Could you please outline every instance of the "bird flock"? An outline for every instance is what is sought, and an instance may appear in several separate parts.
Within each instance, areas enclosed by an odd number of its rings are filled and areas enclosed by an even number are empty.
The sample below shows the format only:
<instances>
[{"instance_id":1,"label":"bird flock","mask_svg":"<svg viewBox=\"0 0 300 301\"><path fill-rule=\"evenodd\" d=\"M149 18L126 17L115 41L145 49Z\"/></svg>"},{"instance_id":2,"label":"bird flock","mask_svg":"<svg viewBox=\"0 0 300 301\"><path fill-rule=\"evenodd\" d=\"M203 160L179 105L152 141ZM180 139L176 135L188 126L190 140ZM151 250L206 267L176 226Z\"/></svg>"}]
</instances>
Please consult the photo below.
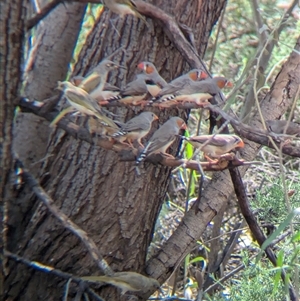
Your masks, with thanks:
<instances>
[{"instance_id":1,"label":"bird flock","mask_svg":"<svg viewBox=\"0 0 300 301\"><path fill-rule=\"evenodd\" d=\"M166 152L179 135L181 130L187 129L187 125L182 118L176 116L171 118L158 128L144 146L141 141L150 132L153 122L159 119L157 115L150 111L145 111L124 123L114 119L115 115L106 110L103 106L112 102L117 102L124 105L145 107L154 106L165 109L186 103L193 103L200 107L204 106L225 87L232 87L232 83L223 77L216 77L210 78L203 70L194 69L176 78L168 83L161 77L153 63L145 61L137 65L138 74L134 80L128 83L121 89L106 82L110 71L123 67L108 59L104 59L85 76L75 76L69 81L59 82L57 89L62 91L70 106L60 112L56 118L52 121L51 126L55 126L63 116L68 113L77 111L83 114L96 117L99 122L98 125L101 129L101 134L120 143L133 148L138 147L138 155L136 159L136 165L140 164L146 158L152 154L159 153L169 157L174 157ZM209 161L214 161L210 158L216 158L237 148L245 147L243 141L237 135L228 135L219 134L215 135L205 135L182 138L204 152L205 156Z\"/></svg>"},{"instance_id":2,"label":"bird flock","mask_svg":"<svg viewBox=\"0 0 300 301\"><path fill-rule=\"evenodd\" d=\"M62 91L70 106L60 112L50 125L54 127L65 114L75 111L91 116L95 116L99 122L101 129L101 134L131 147L138 147L137 166L150 155L156 153L160 153L166 156L172 156L166 152L181 131L187 129L187 125L182 118L176 116L171 118L157 129L144 147L141 140L150 132L153 122L159 117L150 111L143 112L125 123L111 118L115 116L101 106L114 101L124 105L135 106L139 105L143 108L150 105L162 109L170 108L188 102L202 107L225 87L232 87L232 83L223 77L210 78L207 73L199 69L194 69L168 83L161 77L156 68L151 62L144 61L138 64L137 68L139 72L134 80L121 89L107 82L108 75L111 70L123 67L108 59L104 59L85 76L76 76L69 81L59 82L57 87ZM235 135L203 135L191 137L181 137L204 152L205 156L209 161L213 161L210 157L216 158L236 148L244 147L243 141ZM147 20L137 10L134 1L126 1L104 0L104 4L121 18L129 14L139 18L148 26ZM95 126L95 122L90 118L89 126L91 132Z\"/></svg>"}]
</instances>

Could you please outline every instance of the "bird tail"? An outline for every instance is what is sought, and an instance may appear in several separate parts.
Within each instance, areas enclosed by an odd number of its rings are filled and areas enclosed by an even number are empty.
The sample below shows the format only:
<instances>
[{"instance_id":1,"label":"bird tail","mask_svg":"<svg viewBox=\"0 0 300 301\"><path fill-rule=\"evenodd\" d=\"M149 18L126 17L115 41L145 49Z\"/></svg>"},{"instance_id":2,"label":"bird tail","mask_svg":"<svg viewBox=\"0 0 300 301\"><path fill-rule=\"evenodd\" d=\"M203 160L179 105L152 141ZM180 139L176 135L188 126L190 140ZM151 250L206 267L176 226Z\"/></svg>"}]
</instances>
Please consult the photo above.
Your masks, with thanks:
<instances>
[{"instance_id":1,"label":"bird tail","mask_svg":"<svg viewBox=\"0 0 300 301\"><path fill-rule=\"evenodd\" d=\"M119 131L110 136L113 137L117 137L115 138L126 135L128 133L125 131Z\"/></svg>"},{"instance_id":2,"label":"bird tail","mask_svg":"<svg viewBox=\"0 0 300 301\"><path fill-rule=\"evenodd\" d=\"M119 95L113 96L107 99L108 103L109 102L116 100L122 99L122 97L119 93Z\"/></svg>"},{"instance_id":3,"label":"bird tail","mask_svg":"<svg viewBox=\"0 0 300 301\"><path fill-rule=\"evenodd\" d=\"M136 11L135 13L137 17L141 19L146 25L148 27L149 27L149 23L147 22L145 17L138 12Z\"/></svg>"},{"instance_id":4,"label":"bird tail","mask_svg":"<svg viewBox=\"0 0 300 301\"><path fill-rule=\"evenodd\" d=\"M170 95L168 95L168 96L161 99L160 102L164 102L175 99L176 95L172 94Z\"/></svg>"},{"instance_id":5,"label":"bird tail","mask_svg":"<svg viewBox=\"0 0 300 301\"><path fill-rule=\"evenodd\" d=\"M119 128L114 122L114 121L104 115L97 112L96 114L95 114L98 119L99 119L103 126L109 126L113 128L119 129Z\"/></svg>"},{"instance_id":6,"label":"bird tail","mask_svg":"<svg viewBox=\"0 0 300 301\"><path fill-rule=\"evenodd\" d=\"M136 161L136 165L138 165L143 161L144 161L148 154L147 153L149 148L151 144L151 142L147 144L147 145L141 153L137 158Z\"/></svg>"}]
</instances>

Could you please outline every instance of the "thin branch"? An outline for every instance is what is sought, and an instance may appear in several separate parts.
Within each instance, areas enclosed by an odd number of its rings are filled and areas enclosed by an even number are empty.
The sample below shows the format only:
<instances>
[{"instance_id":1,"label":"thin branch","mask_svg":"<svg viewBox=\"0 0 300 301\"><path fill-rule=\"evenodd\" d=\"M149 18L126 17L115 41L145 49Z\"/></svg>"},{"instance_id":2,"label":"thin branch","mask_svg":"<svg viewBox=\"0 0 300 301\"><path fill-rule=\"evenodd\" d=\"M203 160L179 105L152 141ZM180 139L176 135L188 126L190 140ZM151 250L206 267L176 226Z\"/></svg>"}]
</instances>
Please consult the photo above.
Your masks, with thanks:
<instances>
[{"instance_id":1,"label":"thin branch","mask_svg":"<svg viewBox=\"0 0 300 301\"><path fill-rule=\"evenodd\" d=\"M32 175L24 166L22 162L18 159L16 159L17 163L21 167L23 171L22 175L25 182L38 198L48 209L62 224L65 228L69 230L81 240L88 250L93 259L97 262L97 264L102 271L107 275L112 275L113 272L106 261L103 258L98 249L96 245L92 239L88 237L87 233L70 220L65 214L58 209L55 203L39 184L38 182Z\"/></svg>"},{"instance_id":2,"label":"thin branch","mask_svg":"<svg viewBox=\"0 0 300 301\"><path fill-rule=\"evenodd\" d=\"M66 118L64 118L58 122L57 126L65 131L74 138L79 139L108 150L112 150L118 153L120 161L135 161L138 150L121 143L115 141L107 137L93 137L91 133L86 129L71 122ZM172 158L158 154L148 156L145 161L151 162L155 164L160 164L165 166L174 167L185 166L183 167L198 171L200 170L198 161ZM202 162L200 163L204 171L220 171L229 168L244 165L250 165L252 162L241 161L231 154L222 157L219 162ZM56 116L56 112L42 112L41 114L42 107L35 105L35 102L31 102L24 98L19 101L20 107L24 110L35 114L42 117L51 122Z\"/></svg>"},{"instance_id":3,"label":"thin branch","mask_svg":"<svg viewBox=\"0 0 300 301\"><path fill-rule=\"evenodd\" d=\"M19 262L33 269L49 274L68 280L73 279L71 280L79 284L84 283L85 285L85 290L98 301L106 301L92 290L92 289L88 287L88 282L84 282L81 278L75 276L69 273L63 272L61 270L53 268L53 267L45 265L35 261L31 261L11 252L4 250L4 256L5 256L19 263Z\"/></svg>"},{"instance_id":4,"label":"thin branch","mask_svg":"<svg viewBox=\"0 0 300 301\"><path fill-rule=\"evenodd\" d=\"M237 168L229 170L234 188L238 201L241 211L255 239L256 239L260 246L262 246L266 239L266 238L257 221L250 207L250 204L246 194L239 170ZM296 294L291 282L287 279L284 269L281 272L281 277L284 284L287 283L289 284L290 297L292 301L296 301L297 299ZM264 250L268 258L275 267L277 266L276 256L271 248L269 246Z\"/></svg>"},{"instance_id":5,"label":"thin branch","mask_svg":"<svg viewBox=\"0 0 300 301\"><path fill-rule=\"evenodd\" d=\"M64 2L61 0L52 0L52 1L44 6L39 13L38 13L33 17L27 21L26 26L27 30L29 30L33 28L35 26L43 19L55 8L62 2Z\"/></svg>"}]
</instances>

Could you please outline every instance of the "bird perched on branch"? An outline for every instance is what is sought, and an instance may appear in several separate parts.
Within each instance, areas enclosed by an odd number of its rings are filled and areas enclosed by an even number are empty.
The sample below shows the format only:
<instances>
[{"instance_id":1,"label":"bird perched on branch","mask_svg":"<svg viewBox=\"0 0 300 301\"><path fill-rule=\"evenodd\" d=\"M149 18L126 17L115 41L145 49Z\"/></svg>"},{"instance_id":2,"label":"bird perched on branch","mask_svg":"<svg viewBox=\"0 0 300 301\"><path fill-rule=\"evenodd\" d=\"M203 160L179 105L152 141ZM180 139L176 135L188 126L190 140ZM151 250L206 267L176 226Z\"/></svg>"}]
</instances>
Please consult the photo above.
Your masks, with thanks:
<instances>
[{"instance_id":1,"label":"bird perched on branch","mask_svg":"<svg viewBox=\"0 0 300 301\"><path fill-rule=\"evenodd\" d=\"M160 284L156 279L145 276L135 272L117 272L110 276L86 276L81 278L84 280L96 282L105 282L120 288L122 295L129 291L139 291L145 293L153 289L157 290L160 289Z\"/></svg>"},{"instance_id":2,"label":"bird perched on branch","mask_svg":"<svg viewBox=\"0 0 300 301\"><path fill-rule=\"evenodd\" d=\"M163 98L160 102L167 102L171 100L174 100L182 102L194 102L199 105L204 102L208 100L219 93L220 93L221 89L225 87L225 86L232 87L232 83L227 80L226 78L222 77L216 77L212 78L208 78L204 80L198 82L194 81L194 82L190 81L183 87L179 89L173 94Z\"/></svg>"},{"instance_id":3,"label":"bird perched on branch","mask_svg":"<svg viewBox=\"0 0 300 301\"><path fill-rule=\"evenodd\" d=\"M132 0L104 0L104 4L113 12L118 15L123 19L125 16L126 15L132 15L136 17L141 19L147 26L148 24L144 16L143 16L137 11L135 2Z\"/></svg>"},{"instance_id":4,"label":"bird perched on branch","mask_svg":"<svg viewBox=\"0 0 300 301\"><path fill-rule=\"evenodd\" d=\"M208 75L203 71L199 69L194 69L189 72L188 73L178 77L173 80L169 83L163 88L161 90L156 97L152 98L153 103L154 102L159 103L163 102L164 99L170 97L168 96L172 95L179 90L185 87L184 86L197 81L201 81L207 78Z\"/></svg>"},{"instance_id":5,"label":"bird perched on branch","mask_svg":"<svg viewBox=\"0 0 300 301\"><path fill-rule=\"evenodd\" d=\"M102 103L106 104L108 102L107 100L116 96L119 95L120 91L120 88L110 84L111 83L106 82L101 92L101 87L95 89L89 93L97 102L101 104ZM81 83L84 79L84 77L80 76L76 76L71 79L71 83L75 85L76 86L80 86Z\"/></svg>"},{"instance_id":6,"label":"bird perched on branch","mask_svg":"<svg viewBox=\"0 0 300 301\"><path fill-rule=\"evenodd\" d=\"M123 125L119 131L112 135L111 136L121 142L123 142L127 140L130 145L132 146L132 141L137 141L141 147L145 147L141 144L141 139L148 134L151 128L153 120L158 120L158 118L154 113L150 112L144 112L131 119Z\"/></svg>"},{"instance_id":7,"label":"bird perched on branch","mask_svg":"<svg viewBox=\"0 0 300 301\"><path fill-rule=\"evenodd\" d=\"M183 119L179 117L172 117L159 128L153 135L147 143L146 147L144 149L141 154L137 157L136 162L137 166L139 164L148 156L155 153L161 153L168 156L173 158L172 155L166 153L166 151L175 140L181 129L186 129L187 127Z\"/></svg>"},{"instance_id":8,"label":"bird perched on branch","mask_svg":"<svg viewBox=\"0 0 300 301\"><path fill-rule=\"evenodd\" d=\"M168 85L166 81L161 77L156 68L152 63L145 61L143 62L142 62L137 65L138 69L142 70L143 74L148 75L145 80L148 92L150 93L152 97L156 97L159 93L161 89Z\"/></svg>"},{"instance_id":9,"label":"bird perched on branch","mask_svg":"<svg viewBox=\"0 0 300 301\"><path fill-rule=\"evenodd\" d=\"M84 90L96 99L101 93L107 81L108 74L111 70L119 68L125 68L109 60L106 59L102 61L89 72L81 81L78 86ZM79 78L77 76L77 83Z\"/></svg>"},{"instance_id":10,"label":"bird perched on branch","mask_svg":"<svg viewBox=\"0 0 300 301\"><path fill-rule=\"evenodd\" d=\"M143 74L138 74L135 80L131 82L128 83L121 91L118 95L114 97L109 99L108 101L114 100L118 100L120 103L136 105L140 104L145 98L148 92L147 87L145 82L146 78L147 77Z\"/></svg>"},{"instance_id":11,"label":"bird perched on branch","mask_svg":"<svg viewBox=\"0 0 300 301\"><path fill-rule=\"evenodd\" d=\"M285 128L286 130L285 134L288 135L293 135L300 136L300 124L293 122L289 122L285 120L267 120L266 123L269 130L277 134L284 134Z\"/></svg>"},{"instance_id":12,"label":"bird perched on branch","mask_svg":"<svg viewBox=\"0 0 300 301\"><path fill-rule=\"evenodd\" d=\"M243 148L244 144L243 140L239 137L235 135L215 134L217 135L205 135L189 137L181 137L187 141L191 144L196 148L200 149L205 155L205 157L210 161L214 161L209 157L218 158L234 149L239 148Z\"/></svg>"},{"instance_id":13,"label":"bird perched on branch","mask_svg":"<svg viewBox=\"0 0 300 301\"><path fill-rule=\"evenodd\" d=\"M50 125L53 127L62 117L68 113L76 110L84 114L89 115L95 116L101 121L102 125L107 126L114 128L120 128L111 119L104 115L104 111L90 95L84 90L80 88L75 86L71 83L67 81L62 82L58 82L58 86L57 89L62 90L64 95L71 106L65 109L54 119Z\"/></svg>"}]
</instances>

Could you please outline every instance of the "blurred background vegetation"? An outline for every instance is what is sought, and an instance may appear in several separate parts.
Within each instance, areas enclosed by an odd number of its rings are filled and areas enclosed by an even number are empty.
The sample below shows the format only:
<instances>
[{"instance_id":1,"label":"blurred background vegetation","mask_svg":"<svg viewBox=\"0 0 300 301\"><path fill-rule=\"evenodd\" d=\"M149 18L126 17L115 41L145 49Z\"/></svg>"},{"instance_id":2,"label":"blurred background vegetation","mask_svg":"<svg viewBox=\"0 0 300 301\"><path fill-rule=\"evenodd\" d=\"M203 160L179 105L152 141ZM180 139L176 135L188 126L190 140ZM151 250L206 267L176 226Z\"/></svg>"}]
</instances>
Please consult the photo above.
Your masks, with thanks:
<instances>
[{"instance_id":1,"label":"blurred background vegetation","mask_svg":"<svg viewBox=\"0 0 300 301\"><path fill-rule=\"evenodd\" d=\"M284 61L288 58L293 49L300 31L300 8L296 5L279 36L277 32L278 25L286 9L291 5L291 1L258 0L228 0L223 16L215 26L210 38L204 60L213 75L224 75L235 83L245 82L238 90L233 99L230 107L238 115L244 104L245 97L254 78L255 57L260 50L260 32L265 31L268 37L276 42L267 65L263 87L258 92L258 100L262 99L271 86ZM221 245L225 246L235 226L240 222L242 233L238 238L220 277L240 267L240 269L220 285L218 289L209 294L204 294L202 300L237 300L241 301L245 300L287 300L288 293L279 276L280 269L275 269L264 256L257 262L256 257L260 251L241 215L234 196L233 196L223 218L220 237L214 239L220 240ZM290 210L300 207L300 184L299 159L283 156L277 152L264 147L256 158L261 164L251 166L243 180L254 211L262 227L268 235L274 232L286 218ZM200 174L181 168L174 172L171 184L157 224L153 241L148 254L153 254L174 231L186 211L197 198ZM195 299L199 291L199 281L192 270L196 268L205 276L210 249L208 243L211 239L213 222L212 221L195 251L187 256L175 276L163 286L171 294L171 286L175 295L187 299ZM299 250L299 218L294 217L277 236L287 234L277 242L275 248L281 268L293 279L297 279ZM89 5L70 69L71 72L83 44L96 19L100 16L103 7L99 5ZM201 120L200 133L207 133L208 124L206 112L196 111L191 114L188 135L197 133L198 120ZM256 6L263 22L263 28L258 28L255 15ZM292 120L300 122L299 99ZM188 158L194 155L192 146L187 146L183 154ZM207 173L204 181L209 182L211 174ZM298 289L300 283L294 283Z\"/></svg>"}]
</instances>

